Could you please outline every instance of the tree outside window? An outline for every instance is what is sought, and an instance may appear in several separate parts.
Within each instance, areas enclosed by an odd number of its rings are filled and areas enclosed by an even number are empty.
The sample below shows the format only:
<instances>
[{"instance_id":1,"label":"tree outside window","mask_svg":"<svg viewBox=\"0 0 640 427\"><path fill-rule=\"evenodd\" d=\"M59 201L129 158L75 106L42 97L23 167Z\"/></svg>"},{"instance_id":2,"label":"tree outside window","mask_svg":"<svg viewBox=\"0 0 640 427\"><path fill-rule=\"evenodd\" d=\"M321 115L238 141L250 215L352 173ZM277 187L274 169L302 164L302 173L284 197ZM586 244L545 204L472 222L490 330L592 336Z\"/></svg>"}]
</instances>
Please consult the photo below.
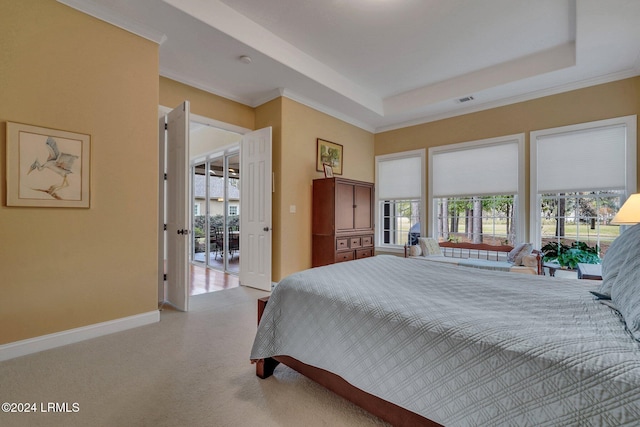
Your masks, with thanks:
<instances>
[{"instance_id":1,"label":"tree outside window","mask_svg":"<svg viewBox=\"0 0 640 427\"><path fill-rule=\"evenodd\" d=\"M517 221L514 217L517 210L515 205L517 199L515 195L494 195L490 196L452 197L437 199L437 236L440 241L479 243L495 245L514 245L517 241L516 227Z\"/></svg>"}]
</instances>

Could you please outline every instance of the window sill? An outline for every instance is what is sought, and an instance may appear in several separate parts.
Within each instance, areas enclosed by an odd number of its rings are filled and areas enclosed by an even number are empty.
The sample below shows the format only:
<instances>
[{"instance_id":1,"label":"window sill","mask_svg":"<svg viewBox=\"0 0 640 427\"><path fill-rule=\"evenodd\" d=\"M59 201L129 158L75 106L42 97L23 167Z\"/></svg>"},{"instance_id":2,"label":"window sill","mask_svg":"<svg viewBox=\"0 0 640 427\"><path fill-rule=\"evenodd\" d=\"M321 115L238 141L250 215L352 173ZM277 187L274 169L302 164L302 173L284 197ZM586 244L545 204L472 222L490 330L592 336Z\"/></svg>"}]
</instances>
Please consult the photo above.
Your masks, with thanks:
<instances>
[{"instance_id":1,"label":"window sill","mask_svg":"<svg viewBox=\"0 0 640 427\"><path fill-rule=\"evenodd\" d=\"M390 245L387 245L383 246L377 246L375 247L375 251L376 255L383 254L400 254L404 255L404 246Z\"/></svg>"}]
</instances>

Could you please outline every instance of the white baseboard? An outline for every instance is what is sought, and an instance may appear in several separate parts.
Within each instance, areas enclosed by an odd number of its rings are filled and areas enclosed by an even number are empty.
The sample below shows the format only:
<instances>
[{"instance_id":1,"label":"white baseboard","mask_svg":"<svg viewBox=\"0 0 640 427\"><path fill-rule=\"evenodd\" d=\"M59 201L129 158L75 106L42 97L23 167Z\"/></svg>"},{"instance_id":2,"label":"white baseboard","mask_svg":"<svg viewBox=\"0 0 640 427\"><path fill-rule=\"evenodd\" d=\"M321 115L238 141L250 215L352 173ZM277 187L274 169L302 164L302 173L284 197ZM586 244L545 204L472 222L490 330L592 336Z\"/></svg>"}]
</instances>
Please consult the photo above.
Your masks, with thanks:
<instances>
[{"instance_id":1,"label":"white baseboard","mask_svg":"<svg viewBox=\"0 0 640 427\"><path fill-rule=\"evenodd\" d=\"M55 333L1 345L0 346L0 361L8 360L14 358L90 339L133 328L158 322L160 319L160 312L157 310L149 312L77 328Z\"/></svg>"}]
</instances>

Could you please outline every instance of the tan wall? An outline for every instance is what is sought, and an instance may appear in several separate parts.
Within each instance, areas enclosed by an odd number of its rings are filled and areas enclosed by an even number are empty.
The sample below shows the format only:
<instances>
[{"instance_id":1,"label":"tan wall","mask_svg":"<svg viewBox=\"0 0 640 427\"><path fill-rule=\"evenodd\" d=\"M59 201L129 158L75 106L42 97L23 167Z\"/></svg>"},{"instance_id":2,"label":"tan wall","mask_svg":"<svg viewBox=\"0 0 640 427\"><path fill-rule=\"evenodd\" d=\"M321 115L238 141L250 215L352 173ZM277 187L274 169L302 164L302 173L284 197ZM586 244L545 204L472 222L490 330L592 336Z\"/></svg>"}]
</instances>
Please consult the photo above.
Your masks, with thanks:
<instances>
[{"instance_id":1,"label":"tan wall","mask_svg":"<svg viewBox=\"0 0 640 427\"><path fill-rule=\"evenodd\" d=\"M274 215L280 216L279 239L279 264L275 266L277 271L273 279L278 280L291 273L311 267L311 236L312 180L324 177L324 173L316 171L316 139L320 138L343 145L343 177L363 181L374 182L374 135L368 132L287 98L282 98L282 132L280 168L281 181L275 192L280 193L278 204L274 206ZM289 213L292 205L296 205L296 213Z\"/></svg>"},{"instance_id":2,"label":"tan wall","mask_svg":"<svg viewBox=\"0 0 640 427\"><path fill-rule=\"evenodd\" d=\"M171 108L174 108L186 100L190 101L191 112L195 114L249 129L255 129L255 113L253 108L192 87L164 77L159 77L160 91L160 105Z\"/></svg>"},{"instance_id":3,"label":"tan wall","mask_svg":"<svg viewBox=\"0 0 640 427\"><path fill-rule=\"evenodd\" d=\"M291 273L311 267L311 187L313 179L324 177L323 172L316 172L316 139L321 138L344 145L344 166L343 177L372 182L374 178L373 134L339 120L287 98L277 98L260 106L255 109L255 129L272 126L272 152L275 189L272 200L273 225L272 246L272 280L277 281ZM289 213L292 205L296 205L296 214Z\"/></svg>"},{"instance_id":4,"label":"tan wall","mask_svg":"<svg viewBox=\"0 0 640 427\"><path fill-rule=\"evenodd\" d=\"M424 124L381 133L375 135L375 155L379 155L495 137L525 132L526 162L526 191L525 204L529 213L529 132L537 130L636 114L640 113L640 77L623 80L492 109Z\"/></svg>"},{"instance_id":5,"label":"tan wall","mask_svg":"<svg viewBox=\"0 0 640 427\"><path fill-rule=\"evenodd\" d=\"M53 0L23 0L0 2L0 178L0 290L0 344L152 311L157 309L157 177L158 45L78 12ZM77 132L91 135L91 209L79 209L7 207L5 190L6 120Z\"/></svg>"}]
</instances>

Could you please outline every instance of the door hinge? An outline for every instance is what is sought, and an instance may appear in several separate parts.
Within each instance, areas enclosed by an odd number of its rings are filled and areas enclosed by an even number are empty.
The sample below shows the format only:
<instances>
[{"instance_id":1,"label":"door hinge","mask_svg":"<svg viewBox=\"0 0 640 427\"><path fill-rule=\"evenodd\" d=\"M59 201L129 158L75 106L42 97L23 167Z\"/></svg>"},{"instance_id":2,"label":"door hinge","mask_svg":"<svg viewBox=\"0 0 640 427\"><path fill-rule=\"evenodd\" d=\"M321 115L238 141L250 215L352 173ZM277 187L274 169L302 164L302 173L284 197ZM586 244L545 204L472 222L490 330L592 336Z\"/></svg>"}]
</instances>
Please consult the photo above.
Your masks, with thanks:
<instances>
[{"instance_id":1,"label":"door hinge","mask_svg":"<svg viewBox=\"0 0 640 427\"><path fill-rule=\"evenodd\" d=\"M168 130L168 123L165 123L164 125L164 129L167 130Z\"/></svg>"},{"instance_id":2,"label":"door hinge","mask_svg":"<svg viewBox=\"0 0 640 427\"><path fill-rule=\"evenodd\" d=\"M163 280L166 281L167 279L167 274L164 274L163 276Z\"/></svg>"},{"instance_id":3,"label":"door hinge","mask_svg":"<svg viewBox=\"0 0 640 427\"><path fill-rule=\"evenodd\" d=\"M164 231L168 230L167 229L167 224L164 224Z\"/></svg>"},{"instance_id":4,"label":"door hinge","mask_svg":"<svg viewBox=\"0 0 640 427\"><path fill-rule=\"evenodd\" d=\"M167 180L167 175L168 174L164 173L164 180Z\"/></svg>"}]
</instances>

